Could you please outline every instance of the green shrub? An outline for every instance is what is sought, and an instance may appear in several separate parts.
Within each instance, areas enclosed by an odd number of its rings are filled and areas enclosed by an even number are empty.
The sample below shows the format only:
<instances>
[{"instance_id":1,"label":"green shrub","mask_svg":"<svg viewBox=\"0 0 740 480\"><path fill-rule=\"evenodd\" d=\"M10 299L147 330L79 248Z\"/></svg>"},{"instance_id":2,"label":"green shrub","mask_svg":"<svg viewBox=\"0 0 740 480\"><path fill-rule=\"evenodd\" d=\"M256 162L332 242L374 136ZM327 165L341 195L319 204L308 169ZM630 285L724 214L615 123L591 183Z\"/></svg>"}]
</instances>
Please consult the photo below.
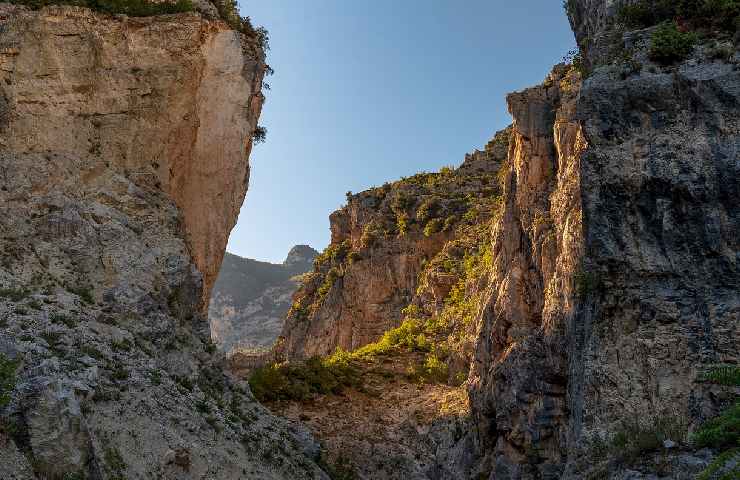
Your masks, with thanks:
<instances>
[{"instance_id":1,"label":"green shrub","mask_svg":"<svg viewBox=\"0 0 740 480\"><path fill-rule=\"evenodd\" d=\"M408 223L409 219L407 215L405 214L400 214L402 215L397 215L397 228L400 236L405 236L408 231Z\"/></svg>"},{"instance_id":2,"label":"green shrub","mask_svg":"<svg viewBox=\"0 0 740 480\"><path fill-rule=\"evenodd\" d=\"M179 13L192 11L194 8L191 0L178 0L175 2L154 2L146 0L12 0L12 3L16 3L27 6L33 9L38 9L50 5L70 5L84 7L110 14L124 14L130 16L137 17Z\"/></svg>"},{"instance_id":3,"label":"green shrub","mask_svg":"<svg viewBox=\"0 0 740 480\"><path fill-rule=\"evenodd\" d=\"M419 222L423 223L435 216L436 216L440 208L439 198L435 197L430 197L422 202L416 213L416 218Z\"/></svg>"},{"instance_id":4,"label":"green shrub","mask_svg":"<svg viewBox=\"0 0 740 480\"><path fill-rule=\"evenodd\" d=\"M384 355L389 353L394 350L401 348L406 348L417 351L426 351L430 348L426 337L423 333L421 323L414 319L406 319L400 326L385 332L379 341L364 346L353 352L351 355L356 358L369 359L379 355Z\"/></svg>"},{"instance_id":5,"label":"green shrub","mask_svg":"<svg viewBox=\"0 0 740 480\"><path fill-rule=\"evenodd\" d=\"M740 402L738 402L717 417L708 421L693 435L692 440L694 444L700 448L707 447L723 449L740 446Z\"/></svg>"},{"instance_id":6,"label":"green shrub","mask_svg":"<svg viewBox=\"0 0 740 480\"><path fill-rule=\"evenodd\" d=\"M260 144L265 142L267 137L267 129L263 126L257 126L253 132L252 136L252 140L254 144Z\"/></svg>"},{"instance_id":7,"label":"green shrub","mask_svg":"<svg viewBox=\"0 0 740 480\"><path fill-rule=\"evenodd\" d=\"M735 29L734 21L740 14L740 0L642 0L642 1L621 7L618 13L618 21L629 28L644 28L680 18L682 22L694 28L713 28L731 31Z\"/></svg>"},{"instance_id":8,"label":"green shrub","mask_svg":"<svg viewBox=\"0 0 740 480\"><path fill-rule=\"evenodd\" d=\"M11 398L10 396L16 385L16 372L19 365L18 361L11 360L1 353L0 354L0 410L4 408L9 403Z\"/></svg>"},{"instance_id":9,"label":"green shrub","mask_svg":"<svg viewBox=\"0 0 740 480\"><path fill-rule=\"evenodd\" d=\"M29 296L30 292L24 289L20 288L0 288L0 297L6 298L12 302L17 302L21 301Z\"/></svg>"},{"instance_id":10,"label":"green shrub","mask_svg":"<svg viewBox=\"0 0 740 480\"><path fill-rule=\"evenodd\" d=\"M427 223L424 229L424 236L429 237L441 231L443 224L443 220L439 218L434 218Z\"/></svg>"},{"instance_id":11,"label":"green shrub","mask_svg":"<svg viewBox=\"0 0 740 480\"><path fill-rule=\"evenodd\" d=\"M77 324L77 320L63 313L55 312L49 315L49 318L52 323L62 324L69 328L74 328Z\"/></svg>"},{"instance_id":12,"label":"green shrub","mask_svg":"<svg viewBox=\"0 0 740 480\"><path fill-rule=\"evenodd\" d=\"M94 298L91 287L82 286L80 287L68 287L67 290L71 293L78 296L82 302L89 305L94 303Z\"/></svg>"},{"instance_id":13,"label":"green shrub","mask_svg":"<svg viewBox=\"0 0 740 480\"><path fill-rule=\"evenodd\" d=\"M425 378L433 382L440 383L446 383L448 376L448 365L441 360L436 354L431 353L425 358L424 368Z\"/></svg>"},{"instance_id":14,"label":"green shrub","mask_svg":"<svg viewBox=\"0 0 740 480\"><path fill-rule=\"evenodd\" d=\"M696 480L711 480L717 473L721 471L726 464L737 456L740 456L740 448L737 448L723 452L719 455L711 462L709 466L696 477ZM719 480L737 480L740 476L740 472L739 467L735 466L732 473L730 472L726 475L719 477Z\"/></svg>"},{"instance_id":15,"label":"green shrub","mask_svg":"<svg viewBox=\"0 0 740 480\"><path fill-rule=\"evenodd\" d=\"M582 297L594 293L598 291L600 287L600 280L597 274L580 270L574 274L574 281L575 291L577 295Z\"/></svg>"},{"instance_id":16,"label":"green shrub","mask_svg":"<svg viewBox=\"0 0 740 480\"><path fill-rule=\"evenodd\" d=\"M338 279L342 277L342 272L336 267L334 267L329 270L322 284L319 288L318 291L319 298L322 299L327 295Z\"/></svg>"},{"instance_id":17,"label":"green shrub","mask_svg":"<svg viewBox=\"0 0 740 480\"><path fill-rule=\"evenodd\" d=\"M283 400L305 400L316 394L338 394L346 387L359 385L361 380L355 367L351 365L351 355L338 348L333 355L324 359L314 357L302 363L270 365L256 369L249 378L249 383L253 393L258 400L265 402Z\"/></svg>"},{"instance_id":18,"label":"green shrub","mask_svg":"<svg viewBox=\"0 0 740 480\"><path fill-rule=\"evenodd\" d=\"M679 30L675 22L663 22L653 34L649 54L651 59L660 63L667 64L675 62L683 59L692 52L697 41L697 35L692 32L683 32Z\"/></svg>"},{"instance_id":19,"label":"green shrub","mask_svg":"<svg viewBox=\"0 0 740 480\"><path fill-rule=\"evenodd\" d=\"M611 445L618 454L631 462L647 453L663 448L663 442L669 440L679 443L685 443L688 429L686 421L682 418L674 415L656 417L646 422L636 418L624 420L612 437Z\"/></svg>"},{"instance_id":20,"label":"green shrub","mask_svg":"<svg viewBox=\"0 0 740 480\"><path fill-rule=\"evenodd\" d=\"M714 383L727 386L740 386L740 366L734 365L719 365L711 368L707 373L703 375L702 379Z\"/></svg>"}]
</instances>

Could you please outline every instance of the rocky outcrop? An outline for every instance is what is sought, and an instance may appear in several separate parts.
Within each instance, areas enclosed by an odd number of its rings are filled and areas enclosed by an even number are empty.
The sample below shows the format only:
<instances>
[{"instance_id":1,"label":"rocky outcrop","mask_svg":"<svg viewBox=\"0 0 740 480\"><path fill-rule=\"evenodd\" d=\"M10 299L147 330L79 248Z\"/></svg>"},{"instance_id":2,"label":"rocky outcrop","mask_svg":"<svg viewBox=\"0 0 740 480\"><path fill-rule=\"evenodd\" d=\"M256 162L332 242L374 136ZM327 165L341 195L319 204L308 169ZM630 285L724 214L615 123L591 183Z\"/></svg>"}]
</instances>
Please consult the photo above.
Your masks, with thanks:
<instances>
[{"instance_id":1,"label":"rocky outcrop","mask_svg":"<svg viewBox=\"0 0 740 480\"><path fill-rule=\"evenodd\" d=\"M274 418L254 400L246 384L225 375L211 345L203 305L246 188L247 157L261 102L260 85L265 60L256 38L231 30L225 23L192 13L133 19L72 7L47 7L37 11L2 3L0 9L0 412L0 475L4 478L220 478L327 478L316 464L318 445L299 427Z\"/></svg>"},{"instance_id":2,"label":"rocky outcrop","mask_svg":"<svg viewBox=\"0 0 740 480\"><path fill-rule=\"evenodd\" d=\"M174 17L120 18L97 14L85 8L49 7L35 13L19 6L3 5L4 28L0 58L3 80L2 149L7 152L74 154L80 163L84 184L90 184L109 168L122 172L139 184L161 189L180 209L187 247L205 281L204 300L216 278L226 244L246 192L249 170L247 159L262 104L261 83L265 70L264 55L255 39L237 33L221 21L205 21L199 14L191 13Z\"/></svg>"},{"instance_id":3,"label":"rocky outcrop","mask_svg":"<svg viewBox=\"0 0 740 480\"><path fill-rule=\"evenodd\" d=\"M398 326L404 317L402 310L412 303L422 280L427 266L457 234L457 230L463 225L483 222L493 214L498 182L496 175L508 143L508 129L498 134L485 150L472 153L458 169L447 168L438 173L424 173L348 197L348 205L330 215L331 243L325 252L317 258L315 271L305 277L303 284L296 295L277 349L280 355L290 359L330 354L338 347L347 350L354 350L377 340L387 331ZM431 296L440 306L455 281L455 277L439 270Z\"/></svg>"},{"instance_id":4,"label":"rocky outcrop","mask_svg":"<svg viewBox=\"0 0 740 480\"><path fill-rule=\"evenodd\" d=\"M503 217L494 225L494 265L490 278L490 294L481 316L477 352L470 379L471 404L490 478L653 478L659 471L673 478L692 478L707 464L706 452L697 456L689 451L644 456L638 466L606 462L603 449L627 425L637 424L650 433L669 425L677 443L734 399L732 391L704 382L702 375L714 363L738 364L738 293L740 283L737 204L740 167L737 149L740 75L734 61L712 58L706 45L699 45L689 59L676 66L657 65L648 58L649 32L626 32L601 43L597 39L613 21L614 1L568 1L578 41L591 42L590 59L595 68L582 84L576 74L558 67L544 85L508 97L514 125ZM601 47L629 49L633 68L626 70L619 60L612 63Z\"/></svg>"},{"instance_id":5,"label":"rocky outcrop","mask_svg":"<svg viewBox=\"0 0 740 480\"><path fill-rule=\"evenodd\" d=\"M283 264L274 264L243 258L227 253L212 293L209 309L209 318L213 340L224 352L230 352L235 349L265 349L270 347L280 334L287 314L292 304L292 297L298 287L300 275L313 269L313 262L318 253L307 245L300 245L292 248Z\"/></svg>"},{"instance_id":6,"label":"rocky outcrop","mask_svg":"<svg viewBox=\"0 0 740 480\"><path fill-rule=\"evenodd\" d=\"M494 227L493 254L488 302L484 307L471 376L471 399L484 451L490 453L494 478L558 478L557 466L562 463L564 451L560 443L567 414L567 357L561 354L575 310L573 276L580 267L582 254L582 232L580 159L588 144L574 115L580 80L577 73L560 65L541 86L510 95L507 101L514 120L505 187L504 213ZM532 457L537 459L537 470L528 470Z\"/></svg>"}]
</instances>

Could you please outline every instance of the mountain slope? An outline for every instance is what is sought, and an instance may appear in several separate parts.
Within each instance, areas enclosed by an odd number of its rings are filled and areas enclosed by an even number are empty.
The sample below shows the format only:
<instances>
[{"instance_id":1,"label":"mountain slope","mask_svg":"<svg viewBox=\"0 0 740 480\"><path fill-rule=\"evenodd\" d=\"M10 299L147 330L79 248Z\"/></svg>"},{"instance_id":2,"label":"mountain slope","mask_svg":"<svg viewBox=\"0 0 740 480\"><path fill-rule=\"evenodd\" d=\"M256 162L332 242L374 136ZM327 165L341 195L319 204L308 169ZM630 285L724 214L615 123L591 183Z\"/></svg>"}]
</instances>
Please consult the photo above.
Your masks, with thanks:
<instances>
[{"instance_id":1,"label":"mountain slope","mask_svg":"<svg viewBox=\"0 0 740 480\"><path fill-rule=\"evenodd\" d=\"M236 348L266 348L272 345L280 334L287 314L292 303L292 297L298 287L298 276L311 270L318 252L305 245L300 245L292 248L283 264L272 264L239 257L229 253L225 255L219 276L214 286L209 307L209 317L213 341L224 351L228 352Z\"/></svg>"}]
</instances>

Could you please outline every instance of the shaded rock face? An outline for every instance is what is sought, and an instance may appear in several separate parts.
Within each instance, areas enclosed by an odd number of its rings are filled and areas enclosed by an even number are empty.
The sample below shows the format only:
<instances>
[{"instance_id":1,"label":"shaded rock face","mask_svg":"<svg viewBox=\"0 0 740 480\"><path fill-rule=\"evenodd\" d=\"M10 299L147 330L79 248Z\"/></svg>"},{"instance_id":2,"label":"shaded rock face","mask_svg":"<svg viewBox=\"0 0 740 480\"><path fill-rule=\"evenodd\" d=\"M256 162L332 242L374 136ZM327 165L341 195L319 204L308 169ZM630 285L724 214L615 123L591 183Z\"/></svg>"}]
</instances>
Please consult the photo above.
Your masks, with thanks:
<instances>
[{"instance_id":1,"label":"shaded rock face","mask_svg":"<svg viewBox=\"0 0 740 480\"><path fill-rule=\"evenodd\" d=\"M209 318L213 340L225 353L237 348L268 348L275 342L281 331L292 302L292 297L299 285L297 277L313 269L313 261L318 254L314 249L306 245L293 247L283 264L274 264L243 258L227 253L224 259L220 273L213 290L209 308Z\"/></svg>"},{"instance_id":2,"label":"shaded rock face","mask_svg":"<svg viewBox=\"0 0 740 480\"><path fill-rule=\"evenodd\" d=\"M261 83L265 68L264 56L254 41L241 36L221 22L206 22L197 14L180 14L175 22L167 18L112 19L84 9L50 7L39 13L5 5L1 56L4 100L2 149L25 154L46 152L71 153L79 159L84 183L94 182L106 169L114 168L126 174L134 183L159 188L178 206L189 251L205 281L205 301L218 272L228 236L236 220L247 188L251 139L262 105Z\"/></svg>"},{"instance_id":3,"label":"shaded rock face","mask_svg":"<svg viewBox=\"0 0 740 480\"><path fill-rule=\"evenodd\" d=\"M273 417L254 400L246 384L224 375L211 346L201 300L207 297L210 262L219 262L228 231L244 194L250 134L259 114L259 86L265 59L254 38L231 31L224 23L190 14L134 19L104 15L73 7L47 7L36 12L5 4L0 5L0 98L4 98L0 143L0 361L15 363L8 404L0 407L0 465L1 478L221 478L327 478L314 462L317 446L302 429Z\"/></svg>"},{"instance_id":4,"label":"shaded rock face","mask_svg":"<svg viewBox=\"0 0 740 480\"><path fill-rule=\"evenodd\" d=\"M557 68L543 85L508 97L514 123L503 217L494 224L494 259L470 382L471 405L489 478L650 478L659 468L651 456L630 473L613 466L603 471L594 452L599 439L611 439L623 423L638 420L647 427L667 418L692 429L732 401L732 395L701 380L701 374L715 363L738 363L740 309L739 224L736 206L740 183L739 72L732 63L710 60L703 45L682 65L664 68L648 61L646 40L628 33L617 42L631 41L634 57L645 64L642 72L624 75L619 65L600 64L582 84L576 75ZM614 2L570 1L577 9L571 20L578 37L598 37L616 9ZM706 459L679 456L663 462L671 478L691 478L706 465ZM602 61L598 48L590 54Z\"/></svg>"},{"instance_id":5,"label":"shaded rock face","mask_svg":"<svg viewBox=\"0 0 740 480\"><path fill-rule=\"evenodd\" d=\"M506 150L508 131L503 131L484 150L470 154L458 169L447 169L440 173L421 174L348 197L348 205L330 215L331 244L317 260L315 271L306 276L296 296L277 347L278 356L295 359L332 353L338 347L347 350L354 350L377 340L387 331L398 326L403 318L402 310L413 301L425 267L454 237L455 228L466 221L465 215L481 197L489 198L499 189L496 175ZM443 285L443 279L439 279L439 290L436 301L441 302L452 285ZM488 207L481 217L491 215Z\"/></svg>"}]
</instances>

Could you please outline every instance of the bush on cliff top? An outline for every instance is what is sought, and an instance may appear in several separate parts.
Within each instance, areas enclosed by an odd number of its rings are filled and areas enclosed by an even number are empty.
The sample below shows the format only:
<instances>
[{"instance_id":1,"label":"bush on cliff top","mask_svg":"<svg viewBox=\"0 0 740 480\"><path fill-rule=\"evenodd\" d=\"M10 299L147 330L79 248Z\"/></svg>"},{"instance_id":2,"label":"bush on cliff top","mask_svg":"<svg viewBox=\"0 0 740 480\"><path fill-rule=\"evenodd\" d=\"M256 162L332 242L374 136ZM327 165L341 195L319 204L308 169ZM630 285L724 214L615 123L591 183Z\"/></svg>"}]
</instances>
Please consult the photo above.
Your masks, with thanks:
<instances>
[{"instance_id":1,"label":"bush on cliff top","mask_svg":"<svg viewBox=\"0 0 740 480\"><path fill-rule=\"evenodd\" d=\"M654 33L651 42L650 53L650 58L655 61L661 63L671 63L683 59L693 50L697 40L697 35L692 32L684 32L679 30L675 22L664 22Z\"/></svg>"},{"instance_id":2,"label":"bush on cliff top","mask_svg":"<svg viewBox=\"0 0 740 480\"><path fill-rule=\"evenodd\" d=\"M167 2L157 3L146 0L14 0L13 3L24 5L34 9L39 9L51 5L67 5L83 7L111 14L124 14L129 16L138 17L166 14L172 14L193 11L194 8L191 0L178 0L175 2Z\"/></svg>"},{"instance_id":3,"label":"bush on cliff top","mask_svg":"<svg viewBox=\"0 0 740 480\"><path fill-rule=\"evenodd\" d=\"M736 27L735 21L740 15L740 0L643 0L636 3L622 6L618 14L618 21L630 28L644 28L668 21L677 20L684 24L693 28L711 28L734 31Z\"/></svg>"}]
</instances>

